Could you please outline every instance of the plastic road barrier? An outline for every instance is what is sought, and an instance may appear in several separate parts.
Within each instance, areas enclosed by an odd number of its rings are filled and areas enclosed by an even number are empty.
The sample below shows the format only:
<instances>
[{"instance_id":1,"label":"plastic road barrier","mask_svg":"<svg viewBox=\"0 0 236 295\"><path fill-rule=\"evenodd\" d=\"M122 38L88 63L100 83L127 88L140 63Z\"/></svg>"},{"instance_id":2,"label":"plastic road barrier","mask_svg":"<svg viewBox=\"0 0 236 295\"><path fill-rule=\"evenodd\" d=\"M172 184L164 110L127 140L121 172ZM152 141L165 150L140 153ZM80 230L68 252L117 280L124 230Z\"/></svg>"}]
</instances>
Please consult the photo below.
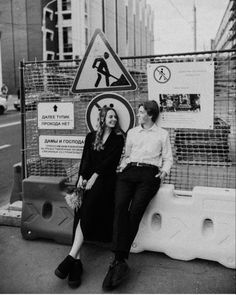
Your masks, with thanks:
<instances>
[{"instance_id":1,"label":"plastic road barrier","mask_svg":"<svg viewBox=\"0 0 236 295\"><path fill-rule=\"evenodd\" d=\"M23 204L22 209L21 230L22 236L26 239L31 240L41 238L51 239L59 243L66 244L72 244L73 210L70 209L66 203L65 199L64 182L64 178L58 177L31 176L23 181Z\"/></svg>"},{"instance_id":2,"label":"plastic road barrier","mask_svg":"<svg viewBox=\"0 0 236 295\"><path fill-rule=\"evenodd\" d=\"M193 192L175 191L173 185L166 184L161 186L160 190L150 203L146 210L139 227L139 230L130 251L136 253L145 250L162 252L175 259L188 260L199 258L216 261L229 268L235 268L235 189L230 189L207 187L194 187Z\"/></svg>"},{"instance_id":3,"label":"plastic road barrier","mask_svg":"<svg viewBox=\"0 0 236 295\"><path fill-rule=\"evenodd\" d=\"M198 258L217 261L227 267L231 268L235 268L235 190L209 187L196 187L191 191L180 191L174 190L174 186L169 184L163 184L157 194L151 201L146 210L139 227L139 230L131 248L131 252L136 253L146 250L153 251L162 252L175 259L186 260L190 260ZM47 238L63 244L72 244L73 211L67 205L64 198L65 194L64 178L55 177L31 176L23 181L23 200L21 226L22 236L26 239Z\"/></svg>"}]
</instances>

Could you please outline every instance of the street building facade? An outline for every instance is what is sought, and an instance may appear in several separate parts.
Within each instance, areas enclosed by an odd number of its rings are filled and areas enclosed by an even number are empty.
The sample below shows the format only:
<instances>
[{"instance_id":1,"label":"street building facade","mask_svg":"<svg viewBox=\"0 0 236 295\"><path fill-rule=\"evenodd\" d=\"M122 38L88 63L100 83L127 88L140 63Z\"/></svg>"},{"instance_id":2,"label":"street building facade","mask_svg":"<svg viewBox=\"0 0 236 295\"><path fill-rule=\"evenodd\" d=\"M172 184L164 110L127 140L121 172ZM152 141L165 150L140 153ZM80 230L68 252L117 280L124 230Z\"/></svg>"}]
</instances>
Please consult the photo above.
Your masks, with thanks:
<instances>
[{"instance_id":1,"label":"street building facade","mask_svg":"<svg viewBox=\"0 0 236 295\"><path fill-rule=\"evenodd\" d=\"M95 29L100 28L104 32L112 47L119 56L127 56L148 55L153 54L154 48L154 43L153 22L154 16L150 6L146 4L146 0L92 0L54 0L57 4L57 11L55 12L57 20L57 24L55 33L51 32L55 37L58 33L58 50L54 50L54 59L61 59L59 60L81 58L84 54L86 49ZM44 54L44 60L51 59L50 53L47 48ZM47 34L47 27L43 33Z\"/></svg>"},{"instance_id":2,"label":"street building facade","mask_svg":"<svg viewBox=\"0 0 236 295\"><path fill-rule=\"evenodd\" d=\"M229 2L225 11L224 15L222 19L214 40L212 40L212 50L236 49L236 1L234 0L229 0Z\"/></svg>"},{"instance_id":3,"label":"street building facade","mask_svg":"<svg viewBox=\"0 0 236 295\"><path fill-rule=\"evenodd\" d=\"M22 60L28 61L37 60L64 60L79 59L83 57L87 46L96 28L102 29L115 52L120 56L129 56L150 55L154 53L154 33L153 28L154 14L149 4L148 6L145 0L53 0L9 0L11 1L0 0L0 84L5 83L9 86L9 93L16 93L19 85L19 62Z\"/></svg>"},{"instance_id":4,"label":"street building facade","mask_svg":"<svg viewBox=\"0 0 236 295\"><path fill-rule=\"evenodd\" d=\"M19 62L22 60L33 60L35 59L42 60L43 56L42 20L43 7L51 0L8 0L10 1L0 0L0 54L1 52L0 61L0 84L4 82L9 87L9 93L16 93L19 86Z\"/></svg>"}]
</instances>

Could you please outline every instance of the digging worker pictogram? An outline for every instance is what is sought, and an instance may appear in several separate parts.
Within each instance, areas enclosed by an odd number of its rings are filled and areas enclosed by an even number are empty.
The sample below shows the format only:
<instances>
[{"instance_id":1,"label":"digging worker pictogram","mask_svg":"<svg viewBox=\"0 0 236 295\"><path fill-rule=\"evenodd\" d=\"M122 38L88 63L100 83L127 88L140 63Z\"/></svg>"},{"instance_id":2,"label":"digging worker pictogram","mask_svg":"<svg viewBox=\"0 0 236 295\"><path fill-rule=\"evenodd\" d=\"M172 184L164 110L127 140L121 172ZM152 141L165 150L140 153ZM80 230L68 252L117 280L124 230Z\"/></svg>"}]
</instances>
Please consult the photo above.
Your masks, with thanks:
<instances>
[{"instance_id":1,"label":"digging worker pictogram","mask_svg":"<svg viewBox=\"0 0 236 295\"><path fill-rule=\"evenodd\" d=\"M123 91L126 90L135 90L137 86L135 81L131 75L125 68L121 61L117 55L113 50L100 29L97 29L94 34L88 46L80 65L71 89L72 93L99 92Z\"/></svg>"},{"instance_id":2,"label":"digging worker pictogram","mask_svg":"<svg viewBox=\"0 0 236 295\"><path fill-rule=\"evenodd\" d=\"M106 62L105 60L109 58L109 53L107 52L104 53L104 59L103 57L99 57L95 59L93 64L92 66L93 68L97 68L97 73L98 77L95 84L95 87L99 87L98 86L101 80L103 74L105 76L106 84L107 88L110 84L109 81L109 77L111 76ZM98 63L98 67L97 65Z\"/></svg>"}]
</instances>

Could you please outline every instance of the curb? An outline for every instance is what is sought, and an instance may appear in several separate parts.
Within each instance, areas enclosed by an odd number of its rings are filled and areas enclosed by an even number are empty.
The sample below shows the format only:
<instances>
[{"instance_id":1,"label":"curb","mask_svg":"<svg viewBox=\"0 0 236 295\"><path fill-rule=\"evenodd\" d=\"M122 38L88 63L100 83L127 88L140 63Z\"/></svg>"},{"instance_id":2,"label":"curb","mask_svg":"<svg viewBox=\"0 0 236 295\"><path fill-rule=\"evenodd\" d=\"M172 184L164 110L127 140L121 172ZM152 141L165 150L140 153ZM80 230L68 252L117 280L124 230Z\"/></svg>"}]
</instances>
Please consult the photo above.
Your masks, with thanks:
<instances>
[{"instance_id":1,"label":"curb","mask_svg":"<svg viewBox=\"0 0 236 295\"><path fill-rule=\"evenodd\" d=\"M8 204L1 207L0 208L0 225L4 225L11 226L20 227L21 221L22 201L17 201L12 204L8 203Z\"/></svg>"}]
</instances>

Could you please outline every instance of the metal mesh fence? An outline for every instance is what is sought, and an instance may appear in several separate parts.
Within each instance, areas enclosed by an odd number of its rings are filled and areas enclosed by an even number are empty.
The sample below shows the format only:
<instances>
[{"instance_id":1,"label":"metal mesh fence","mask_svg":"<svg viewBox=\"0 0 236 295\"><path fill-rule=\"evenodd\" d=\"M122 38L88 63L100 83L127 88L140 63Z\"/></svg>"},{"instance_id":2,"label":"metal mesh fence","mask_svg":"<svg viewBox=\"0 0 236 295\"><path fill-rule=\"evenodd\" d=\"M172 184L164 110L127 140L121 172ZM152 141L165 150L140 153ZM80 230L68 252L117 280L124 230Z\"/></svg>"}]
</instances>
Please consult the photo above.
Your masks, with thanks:
<instances>
[{"instance_id":1,"label":"metal mesh fence","mask_svg":"<svg viewBox=\"0 0 236 295\"><path fill-rule=\"evenodd\" d=\"M148 99L147 74L147 63L197 62L213 60L215 65L214 80L214 130L190 129L168 129L170 135L174 159L174 163L170 174L165 181L174 184L176 189L191 190L195 186L206 186L235 188L235 115L236 79L236 51L223 51L189 54L122 58L122 62L130 72L138 86L137 91L127 92L120 92L131 104L136 113L139 103ZM49 176L62 176L73 182L77 177L78 169L80 164L78 160L71 159L39 158L39 135L79 135L84 136L88 131L85 121L85 113L88 103L99 93L83 94L71 94L70 90L79 65L79 61L54 61L52 62L28 62L23 64L23 76L24 90L23 101L26 110L22 113L25 127L23 157L24 155L26 176L34 175ZM74 102L75 110L75 128L71 130L46 130L38 129L37 116L37 103L49 101Z\"/></svg>"}]
</instances>

